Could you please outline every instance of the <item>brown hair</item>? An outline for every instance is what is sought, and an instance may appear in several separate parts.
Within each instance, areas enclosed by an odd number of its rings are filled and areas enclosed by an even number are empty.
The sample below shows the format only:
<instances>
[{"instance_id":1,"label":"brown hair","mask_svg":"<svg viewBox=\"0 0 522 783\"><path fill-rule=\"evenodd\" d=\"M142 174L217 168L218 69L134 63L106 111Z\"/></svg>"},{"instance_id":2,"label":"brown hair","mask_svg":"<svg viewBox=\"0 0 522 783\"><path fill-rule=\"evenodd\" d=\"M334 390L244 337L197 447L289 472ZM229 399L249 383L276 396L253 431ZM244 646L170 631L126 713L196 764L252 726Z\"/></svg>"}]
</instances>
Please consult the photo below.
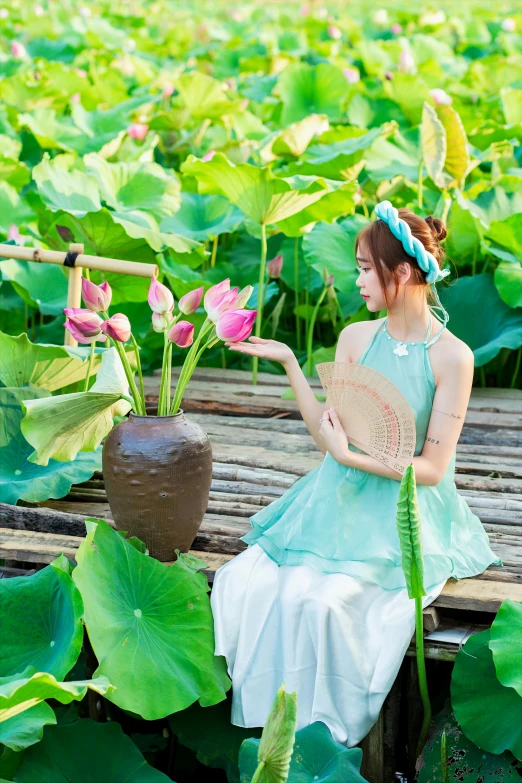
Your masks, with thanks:
<instances>
[{"instance_id":1,"label":"brown hair","mask_svg":"<svg viewBox=\"0 0 522 783\"><path fill-rule=\"evenodd\" d=\"M388 302L386 287L391 277L395 284L395 297L399 287L397 268L402 261L411 264L414 284L421 285L426 285L426 274L419 266L417 260L406 252L401 241L394 236L389 227L384 221L377 219L364 227L358 234L355 241L355 252L357 256L359 243L362 237L368 248L382 288L387 306ZM412 235L421 241L425 248L433 254L440 267L445 257L445 250L440 244L447 235L446 227L440 219L429 216L425 219L419 216L411 210L406 208L399 208L398 213L399 217L407 222L411 230ZM429 286L426 293L428 302L437 302Z\"/></svg>"}]
</instances>

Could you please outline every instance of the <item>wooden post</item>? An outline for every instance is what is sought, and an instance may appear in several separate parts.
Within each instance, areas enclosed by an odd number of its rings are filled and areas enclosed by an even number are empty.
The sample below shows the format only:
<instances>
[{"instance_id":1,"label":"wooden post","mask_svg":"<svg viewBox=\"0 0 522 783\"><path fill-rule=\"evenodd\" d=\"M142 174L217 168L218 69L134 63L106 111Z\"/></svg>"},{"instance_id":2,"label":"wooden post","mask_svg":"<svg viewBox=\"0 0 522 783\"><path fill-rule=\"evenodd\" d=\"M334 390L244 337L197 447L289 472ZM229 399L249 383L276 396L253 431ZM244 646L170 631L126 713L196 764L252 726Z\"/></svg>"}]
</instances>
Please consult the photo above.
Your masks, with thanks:
<instances>
[{"instance_id":1,"label":"wooden post","mask_svg":"<svg viewBox=\"0 0 522 783\"><path fill-rule=\"evenodd\" d=\"M67 308L77 308L81 307L81 287L82 267L78 266L68 267L68 281L67 304ZM69 331L65 328L64 333L64 345L74 347L78 345L77 341ZM69 253L73 253L82 254L84 250L84 245L79 243L74 243L69 245Z\"/></svg>"}]
</instances>

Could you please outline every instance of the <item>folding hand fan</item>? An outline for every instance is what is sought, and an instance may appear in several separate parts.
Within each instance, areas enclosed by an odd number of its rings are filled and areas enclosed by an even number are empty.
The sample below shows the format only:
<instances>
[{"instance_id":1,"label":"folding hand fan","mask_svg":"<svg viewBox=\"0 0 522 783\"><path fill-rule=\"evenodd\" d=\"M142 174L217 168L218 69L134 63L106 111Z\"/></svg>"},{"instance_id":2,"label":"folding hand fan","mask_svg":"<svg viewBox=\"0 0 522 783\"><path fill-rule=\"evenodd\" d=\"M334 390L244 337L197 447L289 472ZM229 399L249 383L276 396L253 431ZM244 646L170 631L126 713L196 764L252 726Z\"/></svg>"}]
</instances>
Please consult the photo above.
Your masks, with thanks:
<instances>
[{"instance_id":1,"label":"folding hand fan","mask_svg":"<svg viewBox=\"0 0 522 783\"><path fill-rule=\"evenodd\" d=\"M362 450L403 475L413 457L416 439L416 431L414 413L401 391L385 376L373 369L357 363L341 362L324 362L316 365L319 377L326 394L328 405L336 410L349 441Z\"/></svg>"}]
</instances>

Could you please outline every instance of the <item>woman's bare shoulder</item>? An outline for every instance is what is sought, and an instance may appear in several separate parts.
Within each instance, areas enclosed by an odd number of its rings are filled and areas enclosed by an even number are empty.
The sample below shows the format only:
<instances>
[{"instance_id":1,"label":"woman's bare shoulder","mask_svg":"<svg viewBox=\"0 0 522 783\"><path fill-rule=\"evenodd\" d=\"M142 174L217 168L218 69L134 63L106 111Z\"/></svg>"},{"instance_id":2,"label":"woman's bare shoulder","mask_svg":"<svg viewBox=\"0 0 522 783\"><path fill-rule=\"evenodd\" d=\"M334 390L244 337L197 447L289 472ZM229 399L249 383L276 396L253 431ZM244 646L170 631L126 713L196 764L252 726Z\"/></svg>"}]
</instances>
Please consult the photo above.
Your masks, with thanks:
<instances>
[{"instance_id":1,"label":"woman's bare shoulder","mask_svg":"<svg viewBox=\"0 0 522 783\"><path fill-rule=\"evenodd\" d=\"M474 354L470 347L447 328L442 331L439 339L429 348L429 355L436 383L446 373L452 372L458 367L467 367L470 371L474 366Z\"/></svg>"},{"instance_id":2,"label":"woman's bare shoulder","mask_svg":"<svg viewBox=\"0 0 522 783\"><path fill-rule=\"evenodd\" d=\"M384 321L384 317L378 319L359 321L349 324L343 329L339 335L336 353L336 361L353 362L359 361L374 333Z\"/></svg>"}]
</instances>

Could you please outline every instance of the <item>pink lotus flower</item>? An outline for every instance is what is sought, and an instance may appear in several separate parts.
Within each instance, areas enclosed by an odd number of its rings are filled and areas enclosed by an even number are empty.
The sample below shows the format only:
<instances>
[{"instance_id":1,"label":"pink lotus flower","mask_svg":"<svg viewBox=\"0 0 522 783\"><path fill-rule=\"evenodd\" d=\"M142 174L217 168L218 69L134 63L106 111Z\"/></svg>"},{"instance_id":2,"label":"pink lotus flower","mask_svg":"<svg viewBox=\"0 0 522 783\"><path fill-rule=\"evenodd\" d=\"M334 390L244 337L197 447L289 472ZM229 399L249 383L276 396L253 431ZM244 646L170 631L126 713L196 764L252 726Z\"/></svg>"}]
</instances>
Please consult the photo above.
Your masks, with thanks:
<instances>
[{"instance_id":1,"label":"pink lotus flower","mask_svg":"<svg viewBox=\"0 0 522 783\"><path fill-rule=\"evenodd\" d=\"M121 313L116 313L107 320L102 322L100 327L103 332L113 339L119 342L125 342L129 340L131 333L131 326L128 317Z\"/></svg>"},{"instance_id":2,"label":"pink lotus flower","mask_svg":"<svg viewBox=\"0 0 522 783\"><path fill-rule=\"evenodd\" d=\"M436 104L443 104L447 105L452 103L452 97L446 93L446 91L440 88L435 88L430 90L430 94L433 98Z\"/></svg>"},{"instance_id":3,"label":"pink lotus flower","mask_svg":"<svg viewBox=\"0 0 522 783\"><path fill-rule=\"evenodd\" d=\"M342 36L342 32L336 25L330 24L327 29L327 33L330 38L335 40L339 40Z\"/></svg>"},{"instance_id":4,"label":"pink lotus flower","mask_svg":"<svg viewBox=\"0 0 522 783\"><path fill-rule=\"evenodd\" d=\"M200 305L204 291L204 286L201 287L189 292L180 298L178 305L180 312L186 315L190 315L196 311Z\"/></svg>"},{"instance_id":5,"label":"pink lotus flower","mask_svg":"<svg viewBox=\"0 0 522 783\"><path fill-rule=\"evenodd\" d=\"M402 32L403 29L401 24L397 23L395 23L391 26L391 30L393 34L398 35Z\"/></svg>"},{"instance_id":6,"label":"pink lotus flower","mask_svg":"<svg viewBox=\"0 0 522 783\"><path fill-rule=\"evenodd\" d=\"M109 283L105 281L101 284L97 285L83 277L81 278L82 298L86 307L91 311L97 313L107 311L112 299L112 291Z\"/></svg>"},{"instance_id":7,"label":"pink lotus flower","mask_svg":"<svg viewBox=\"0 0 522 783\"><path fill-rule=\"evenodd\" d=\"M403 72L407 73L411 73L416 71L416 64L411 52L406 49L402 49L400 53L398 69Z\"/></svg>"},{"instance_id":8,"label":"pink lotus flower","mask_svg":"<svg viewBox=\"0 0 522 783\"><path fill-rule=\"evenodd\" d=\"M237 303L238 287L230 290L230 279L228 278L207 290L204 297L204 307L210 320L216 323L222 313L235 308Z\"/></svg>"},{"instance_id":9,"label":"pink lotus flower","mask_svg":"<svg viewBox=\"0 0 522 783\"><path fill-rule=\"evenodd\" d=\"M139 123L132 123L127 129L128 135L135 140L142 140L146 135L148 131L149 127L147 124Z\"/></svg>"},{"instance_id":10,"label":"pink lotus flower","mask_svg":"<svg viewBox=\"0 0 522 783\"><path fill-rule=\"evenodd\" d=\"M78 76L81 78L86 78L88 75L87 71L83 69L73 69L77 76Z\"/></svg>"},{"instance_id":11,"label":"pink lotus flower","mask_svg":"<svg viewBox=\"0 0 522 783\"><path fill-rule=\"evenodd\" d=\"M235 309L244 308L254 289L252 285L248 285L239 291L236 302Z\"/></svg>"},{"instance_id":12,"label":"pink lotus flower","mask_svg":"<svg viewBox=\"0 0 522 783\"><path fill-rule=\"evenodd\" d=\"M502 30L508 32L512 32L514 31L516 27L516 23L515 19L508 17L502 20L501 26Z\"/></svg>"},{"instance_id":13,"label":"pink lotus flower","mask_svg":"<svg viewBox=\"0 0 522 783\"><path fill-rule=\"evenodd\" d=\"M179 347L181 348L185 348L191 345L193 341L194 325L186 321L179 321L171 327L168 333L168 339Z\"/></svg>"},{"instance_id":14,"label":"pink lotus flower","mask_svg":"<svg viewBox=\"0 0 522 783\"><path fill-rule=\"evenodd\" d=\"M223 341L235 343L245 340L251 333L255 319L257 314L256 310L233 309L222 314L216 325L216 335Z\"/></svg>"},{"instance_id":15,"label":"pink lotus flower","mask_svg":"<svg viewBox=\"0 0 522 783\"><path fill-rule=\"evenodd\" d=\"M73 102L80 102L81 100L81 96L79 92L75 92L77 93L72 94L70 100Z\"/></svg>"},{"instance_id":16,"label":"pink lotus flower","mask_svg":"<svg viewBox=\"0 0 522 783\"><path fill-rule=\"evenodd\" d=\"M4 8L0 8L0 19L4 19L8 18L9 14L9 13L8 9Z\"/></svg>"},{"instance_id":17,"label":"pink lotus flower","mask_svg":"<svg viewBox=\"0 0 522 783\"><path fill-rule=\"evenodd\" d=\"M159 313L153 312L152 315L152 326L154 331L158 333L164 332L168 327L168 321L166 317L163 313Z\"/></svg>"},{"instance_id":18,"label":"pink lotus flower","mask_svg":"<svg viewBox=\"0 0 522 783\"><path fill-rule=\"evenodd\" d=\"M343 73L350 84L354 84L358 82L360 78L359 70L357 68L347 67L343 69Z\"/></svg>"},{"instance_id":19,"label":"pink lotus flower","mask_svg":"<svg viewBox=\"0 0 522 783\"><path fill-rule=\"evenodd\" d=\"M169 83L164 85L162 92L163 92L163 96L167 98L172 96L174 92L175 88L173 84Z\"/></svg>"},{"instance_id":20,"label":"pink lotus flower","mask_svg":"<svg viewBox=\"0 0 522 783\"><path fill-rule=\"evenodd\" d=\"M11 46L11 51L12 55L16 58L21 59L26 58L27 54L26 50L23 44L17 41L12 41Z\"/></svg>"},{"instance_id":21,"label":"pink lotus flower","mask_svg":"<svg viewBox=\"0 0 522 783\"><path fill-rule=\"evenodd\" d=\"M18 244L21 240L21 236L16 225L15 224L11 224L9 229L8 236L8 241L14 241Z\"/></svg>"},{"instance_id":22,"label":"pink lotus flower","mask_svg":"<svg viewBox=\"0 0 522 783\"><path fill-rule=\"evenodd\" d=\"M299 15L302 16L308 16L310 12L310 10L308 6L301 6L299 9Z\"/></svg>"},{"instance_id":23,"label":"pink lotus flower","mask_svg":"<svg viewBox=\"0 0 522 783\"><path fill-rule=\"evenodd\" d=\"M283 266L283 254L279 254L272 259L272 260L268 262L266 266L267 272L269 277L275 279L280 278Z\"/></svg>"},{"instance_id":24,"label":"pink lotus flower","mask_svg":"<svg viewBox=\"0 0 522 783\"><path fill-rule=\"evenodd\" d=\"M237 22L241 22L243 20L243 16L239 10L235 9L229 11L229 14L230 18Z\"/></svg>"},{"instance_id":25,"label":"pink lotus flower","mask_svg":"<svg viewBox=\"0 0 522 783\"><path fill-rule=\"evenodd\" d=\"M164 313L171 312L174 308L174 299L171 291L165 286L157 281L157 279L153 277L149 288L148 297L148 302L153 312L160 313Z\"/></svg>"},{"instance_id":26,"label":"pink lotus flower","mask_svg":"<svg viewBox=\"0 0 522 783\"><path fill-rule=\"evenodd\" d=\"M103 322L100 316L90 310L79 308L65 308L64 313L67 318L64 326L80 344L89 344L95 341L105 341L106 335L101 332Z\"/></svg>"},{"instance_id":27,"label":"pink lotus flower","mask_svg":"<svg viewBox=\"0 0 522 783\"><path fill-rule=\"evenodd\" d=\"M213 156L217 153L216 152L215 150L211 150L205 154L201 159L202 161L206 162L212 160Z\"/></svg>"}]
</instances>

